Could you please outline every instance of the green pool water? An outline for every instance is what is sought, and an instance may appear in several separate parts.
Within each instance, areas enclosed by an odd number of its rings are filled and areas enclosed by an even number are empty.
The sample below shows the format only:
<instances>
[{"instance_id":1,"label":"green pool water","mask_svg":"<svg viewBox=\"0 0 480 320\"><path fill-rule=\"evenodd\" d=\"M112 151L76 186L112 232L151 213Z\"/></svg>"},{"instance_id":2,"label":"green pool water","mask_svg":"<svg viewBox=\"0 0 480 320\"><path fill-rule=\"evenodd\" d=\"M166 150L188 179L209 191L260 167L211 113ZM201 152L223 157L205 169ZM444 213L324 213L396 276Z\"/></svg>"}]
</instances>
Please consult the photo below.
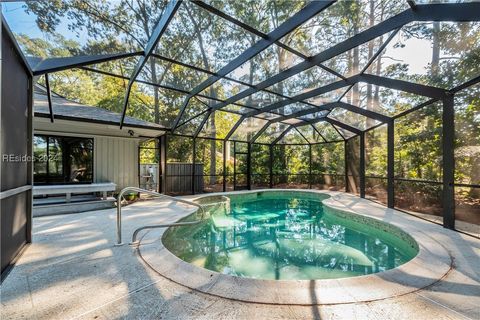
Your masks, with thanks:
<instances>
[{"instance_id":1,"label":"green pool water","mask_svg":"<svg viewBox=\"0 0 480 320\"><path fill-rule=\"evenodd\" d=\"M218 203L218 199L211 201L215 204L207 205L209 218L200 224L169 228L163 236L163 243L167 249L183 260L203 268L230 275L261 279L291 280L296 279L324 279L349 277L369 274L383 271L397 267L413 258L418 253L418 247L413 239L396 227L369 219L355 217L351 214L332 209L322 204L327 195L297 192L263 192L244 195L229 196L230 204ZM198 218L193 215L182 220L192 220Z\"/></svg>"}]
</instances>

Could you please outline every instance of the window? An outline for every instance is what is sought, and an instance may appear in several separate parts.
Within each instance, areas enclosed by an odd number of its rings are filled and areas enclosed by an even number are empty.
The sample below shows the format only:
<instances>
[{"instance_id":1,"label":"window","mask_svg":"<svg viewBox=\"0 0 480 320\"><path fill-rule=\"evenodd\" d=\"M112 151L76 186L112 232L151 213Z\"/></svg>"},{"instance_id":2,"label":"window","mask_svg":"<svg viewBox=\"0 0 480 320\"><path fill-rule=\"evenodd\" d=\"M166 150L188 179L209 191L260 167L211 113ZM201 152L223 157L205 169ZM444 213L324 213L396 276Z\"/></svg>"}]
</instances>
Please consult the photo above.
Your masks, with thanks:
<instances>
[{"instance_id":1,"label":"window","mask_svg":"<svg viewBox=\"0 0 480 320\"><path fill-rule=\"evenodd\" d=\"M69 137L42 135L34 135L34 184L38 185L43 184L60 184L83 183L93 183L93 139L89 138Z\"/></svg>"}]
</instances>

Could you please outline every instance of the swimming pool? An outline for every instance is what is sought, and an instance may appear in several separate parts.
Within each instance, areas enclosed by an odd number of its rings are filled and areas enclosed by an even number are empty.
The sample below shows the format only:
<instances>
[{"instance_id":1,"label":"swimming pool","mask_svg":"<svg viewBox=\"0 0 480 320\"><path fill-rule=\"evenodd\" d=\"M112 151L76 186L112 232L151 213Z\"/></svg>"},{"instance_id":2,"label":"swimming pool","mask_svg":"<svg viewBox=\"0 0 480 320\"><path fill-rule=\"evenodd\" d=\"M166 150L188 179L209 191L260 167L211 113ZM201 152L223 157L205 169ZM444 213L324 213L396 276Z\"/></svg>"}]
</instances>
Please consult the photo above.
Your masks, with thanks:
<instances>
[{"instance_id":1,"label":"swimming pool","mask_svg":"<svg viewBox=\"0 0 480 320\"><path fill-rule=\"evenodd\" d=\"M407 262L418 254L418 246L414 239L397 227L374 219L331 208L321 203L330 195L295 191L264 191L255 193L228 195L229 202L219 201L219 197L206 197L200 200L208 206L209 218L200 224L168 228L162 239L165 247L180 259L203 268L228 275L259 279L282 280L302 280L344 278L376 273L395 268ZM197 219L194 214L181 220L185 221Z\"/></svg>"}]
</instances>

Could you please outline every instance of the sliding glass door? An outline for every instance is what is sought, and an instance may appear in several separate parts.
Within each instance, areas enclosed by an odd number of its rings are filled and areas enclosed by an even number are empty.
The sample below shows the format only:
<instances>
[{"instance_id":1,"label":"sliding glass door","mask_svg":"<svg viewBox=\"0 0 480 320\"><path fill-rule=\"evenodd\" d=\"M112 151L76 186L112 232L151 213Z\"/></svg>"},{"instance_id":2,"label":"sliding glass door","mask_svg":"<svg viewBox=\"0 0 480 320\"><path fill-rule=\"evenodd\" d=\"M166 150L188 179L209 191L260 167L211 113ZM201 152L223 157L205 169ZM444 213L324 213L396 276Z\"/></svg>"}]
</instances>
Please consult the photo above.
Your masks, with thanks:
<instances>
[{"instance_id":1,"label":"sliding glass door","mask_svg":"<svg viewBox=\"0 0 480 320\"><path fill-rule=\"evenodd\" d=\"M56 136L44 135L35 135L34 140L34 184L59 184L82 183L93 183L93 139L87 138Z\"/></svg>"}]
</instances>

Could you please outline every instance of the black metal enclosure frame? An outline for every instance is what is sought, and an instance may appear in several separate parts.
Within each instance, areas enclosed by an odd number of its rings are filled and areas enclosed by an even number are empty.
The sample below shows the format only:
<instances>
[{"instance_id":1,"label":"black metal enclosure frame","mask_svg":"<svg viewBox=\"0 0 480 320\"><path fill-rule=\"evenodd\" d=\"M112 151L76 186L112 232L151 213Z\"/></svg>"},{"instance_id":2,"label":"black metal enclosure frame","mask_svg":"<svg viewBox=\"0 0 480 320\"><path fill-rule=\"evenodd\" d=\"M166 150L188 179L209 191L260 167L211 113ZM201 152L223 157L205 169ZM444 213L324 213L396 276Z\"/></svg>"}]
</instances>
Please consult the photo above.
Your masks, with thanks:
<instances>
[{"instance_id":1,"label":"black metal enclosure frame","mask_svg":"<svg viewBox=\"0 0 480 320\"><path fill-rule=\"evenodd\" d=\"M79 68L128 80L123 106L121 128L128 107L131 88L134 82L144 83L162 89L173 90L187 95L169 131L169 135L178 135L179 128L202 116L203 119L193 135L193 154L195 154L195 142L212 113L232 104L239 104L240 100L258 92L266 92L280 96L282 100L263 107L248 106L252 111L242 115L222 141L235 141L233 135L242 123L250 119L258 119L262 113L268 112L278 116L267 121L248 141L247 189L252 188L251 149L253 144L258 144L257 139L273 124L280 122L285 125L285 129L270 145L270 158L269 187L274 186L272 169L273 155L272 146L278 145L282 138L292 130L296 130L304 139L304 144L310 146L308 181L311 187L312 176L311 165L312 159L311 146L320 143L335 143L339 141L327 141L313 125L319 122L327 122L338 132L346 145L350 139L359 138L360 148L358 173L359 179L359 196L365 198L365 133L382 125L387 125L387 191L388 195L387 206L392 209L395 205L394 188L395 181L394 162L394 128L396 120L410 113L439 101L443 105L442 128L442 148L443 225L448 228L455 229L454 188L454 97L457 92L480 82L479 76L455 88L445 89L370 74L366 71L403 25L416 21L450 21L461 22L480 21L480 3L446 3L417 5L412 1L408 1L410 8L312 56L308 56L278 41L283 37L297 28L311 18L329 8L336 1L312 1L271 32L267 34L249 26L224 12L202 1L190 1L196 5L258 36L260 40L216 72L213 72L159 55L153 51L182 3L183 2L171 0L167 6L142 51L119 54L92 56L80 56L65 58L29 59L32 74L36 76L43 75L48 79L48 74L72 68ZM365 83L425 97L430 100L394 116L388 116L341 101L342 97L358 83ZM230 78L228 74L254 57L273 44L277 45L305 60L255 85ZM150 56L209 74L207 79L189 91L136 79ZM346 77L324 66L323 62L328 60L390 32L386 40L359 73L353 76ZM316 65L341 79L337 81L291 97L271 92L268 88ZM224 100L205 97L217 102L201 113L182 122L187 107L191 99L204 96L201 92L221 79L235 82L249 88ZM130 77L126 77L95 69L88 66L103 62L126 58L139 55L140 59ZM359 129L328 116L333 108L341 108L379 122L378 124L366 130ZM345 88L345 93L336 101L318 106L310 103L308 99L340 89ZM311 108L286 115L274 113L278 109L294 103L303 103ZM304 126L311 126L324 142L312 143L297 129ZM164 184L167 174L165 165L168 139L163 136L159 143L161 147L161 171ZM224 155L223 190L226 190L225 156ZM348 192L348 166L346 160L345 175L346 187ZM319 115L310 120L304 116ZM54 122L54 116L50 107L51 119ZM47 88L50 97L50 88L47 80ZM192 178L192 194L195 189ZM214 139L203 136L202 139ZM474 184L467 187L479 187ZM295 123L287 121L296 119ZM196 174L192 169L192 177Z\"/></svg>"},{"instance_id":2,"label":"black metal enclosure frame","mask_svg":"<svg viewBox=\"0 0 480 320\"><path fill-rule=\"evenodd\" d=\"M2 65L0 78L1 86L1 138L0 148L2 153L0 187L0 210L1 222L0 241L1 283L5 279L28 244L32 242L32 194L33 174L32 161L27 160L32 157L33 152L32 148L33 128L32 124L33 82L32 76L22 58L20 51L11 35L3 23L0 28L1 44L1 54L0 61ZM18 159L6 160L4 156L11 156Z\"/></svg>"}]
</instances>

